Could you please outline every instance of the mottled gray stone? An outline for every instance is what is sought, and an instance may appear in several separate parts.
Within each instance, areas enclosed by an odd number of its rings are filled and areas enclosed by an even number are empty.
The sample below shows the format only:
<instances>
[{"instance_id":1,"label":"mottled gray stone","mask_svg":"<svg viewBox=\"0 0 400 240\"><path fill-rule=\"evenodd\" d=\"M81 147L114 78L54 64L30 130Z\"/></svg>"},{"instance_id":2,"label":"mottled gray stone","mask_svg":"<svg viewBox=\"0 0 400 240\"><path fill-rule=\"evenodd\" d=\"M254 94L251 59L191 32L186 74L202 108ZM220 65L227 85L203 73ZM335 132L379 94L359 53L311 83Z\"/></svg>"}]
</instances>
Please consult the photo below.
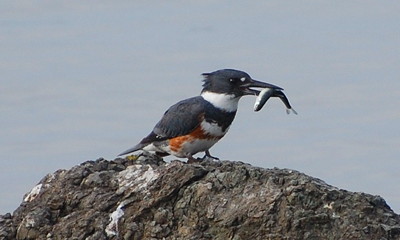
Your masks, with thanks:
<instances>
[{"instance_id":1,"label":"mottled gray stone","mask_svg":"<svg viewBox=\"0 0 400 240\"><path fill-rule=\"evenodd\" d=\"M68 170L59 170L44 177L33 191L25 195L25 200L13 213L0 216L0 239L84 239L89 240L100 239L229 239L233 240L250 239L330 239L400 239L400 216L393 212L382 197L361 193L355 193L333 187L320 180L293 170L283 169L262 169L240 162L206 160L195 164L187 164L180 161L164 162L159 158L151 155L143 155L133 161L120 158L110 161L103 159L85 162Z\"/></svg>"}]
</instances>

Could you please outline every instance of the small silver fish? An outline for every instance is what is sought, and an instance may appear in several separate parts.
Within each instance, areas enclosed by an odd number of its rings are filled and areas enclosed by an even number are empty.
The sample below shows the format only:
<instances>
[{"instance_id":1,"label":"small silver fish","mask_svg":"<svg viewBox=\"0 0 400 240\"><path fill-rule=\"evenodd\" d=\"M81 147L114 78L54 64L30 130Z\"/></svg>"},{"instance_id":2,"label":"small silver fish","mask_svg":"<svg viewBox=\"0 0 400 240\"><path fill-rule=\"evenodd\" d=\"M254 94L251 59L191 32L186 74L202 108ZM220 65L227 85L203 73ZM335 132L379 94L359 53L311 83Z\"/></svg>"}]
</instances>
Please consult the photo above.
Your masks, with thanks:
<instances>
[{"instance_id":1,"label":"small silver fish","mask_svg":"<svg viewBox=\"0 0 400 240\"><path fill-rule=\"evenodd\" d=\"M290 110L291 111L295 114L297 115L298 114L291 106L288 99L282 91L278 90L277 90L275 91L274 92L273 97L279 97L281 100L285 105L287 109L286 110L287 114L290 114Z\"/></svg>"},{"instance_id":2,"label":"small silver fish","mask_svg":"<svg viewBox=\"0 0 400 240\"><path fill-rule=\"evenodd\" d=\"M274 91L274 89L268 88L264 88L258 95L255 102L254 107L254 111L259 111L265 104L269 98L273 95Z\"/></svg>"},{"instance_id":3,"label":"small silver fish","mask_svg":"<svg viewBox=\"0 0 400 240\"><path fill-rule=\"evenodd\" d=\"M259 94L255 102L254 107L254 111L259 111L265 104L270 97L279 97L281 100L285 105L287 109L286 110L287 114L289 114L291 110L294 114L298 115L297 114L297 113L291 106L288 99L287 98L284 93L280 90L272 89L268 88L264 88Z\"/></svg>"}]
</instances>

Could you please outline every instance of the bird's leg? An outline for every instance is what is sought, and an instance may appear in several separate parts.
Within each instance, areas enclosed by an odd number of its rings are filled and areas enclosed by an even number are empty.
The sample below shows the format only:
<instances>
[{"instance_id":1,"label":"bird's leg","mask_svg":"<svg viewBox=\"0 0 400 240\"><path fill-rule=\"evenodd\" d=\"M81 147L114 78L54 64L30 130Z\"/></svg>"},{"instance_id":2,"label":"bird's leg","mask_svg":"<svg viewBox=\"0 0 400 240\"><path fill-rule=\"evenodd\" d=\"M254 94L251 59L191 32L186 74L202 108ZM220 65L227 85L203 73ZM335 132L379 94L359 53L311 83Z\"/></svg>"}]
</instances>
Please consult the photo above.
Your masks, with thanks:
<instances>
[{"instance_id":1,"label":"bird's leg","mask_svg":"<svg viewBox=\"0 0 400 240\"><path fill-rule=\"evenodd\" d=\"M221 160L217 157L215 157L210 154L209 150L206 150L205 153L205 157L204 155L203 160L207 157L215 160Z\"/></svg>"}]
</instances>

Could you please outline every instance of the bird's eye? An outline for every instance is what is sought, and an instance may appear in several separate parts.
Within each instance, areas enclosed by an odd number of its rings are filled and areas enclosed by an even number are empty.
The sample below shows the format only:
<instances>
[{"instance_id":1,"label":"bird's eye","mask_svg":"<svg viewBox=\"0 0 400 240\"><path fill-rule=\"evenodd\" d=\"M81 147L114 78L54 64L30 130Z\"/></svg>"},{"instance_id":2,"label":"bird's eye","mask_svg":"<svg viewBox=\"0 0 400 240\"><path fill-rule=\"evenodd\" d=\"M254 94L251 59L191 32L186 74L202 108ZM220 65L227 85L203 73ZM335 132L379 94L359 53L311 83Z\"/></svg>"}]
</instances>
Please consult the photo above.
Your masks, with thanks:
<instances>
[{"instance_id":1,"label":"bird's eye","mask_svg":"<svg viewBox=\"0 0 400 240\"><path fill-rule=\"evenodd\" d=\"M231 78L230 77L229 82L235 84L241 82L245 82L246 81L246 77L241 77L243 78Z\"/></svg>"}]
</instances>

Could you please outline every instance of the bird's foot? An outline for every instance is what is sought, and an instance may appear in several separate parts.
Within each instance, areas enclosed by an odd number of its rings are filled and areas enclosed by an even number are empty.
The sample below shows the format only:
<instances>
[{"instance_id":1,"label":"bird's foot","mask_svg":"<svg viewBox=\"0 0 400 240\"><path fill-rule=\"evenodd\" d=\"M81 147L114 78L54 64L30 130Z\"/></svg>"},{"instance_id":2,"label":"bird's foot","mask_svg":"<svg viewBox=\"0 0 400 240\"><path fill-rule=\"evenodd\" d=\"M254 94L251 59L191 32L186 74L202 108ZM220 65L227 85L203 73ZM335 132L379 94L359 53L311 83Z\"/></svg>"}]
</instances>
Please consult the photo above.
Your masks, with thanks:
<instances>
[{"instance_id":1,"label":"bird's foot","mask_svg":"<svg viewBox=\"0 0 400 240\"><path fill-rule=\"evenodd\" d=\"M209 150L205 151L205 154L203 158L201 159L204 160L208 158L212 159L213 160L221 160L217 157L215 157L210 154Z\"/></svg>"},{"instance_id":2,"label":"bird's foot","mask_svg":"<svg viewBox=\"0 0 400 240\"><path fill-rule=\"evenodd\" d=\"M203 157L199 158L194 158L193 156L189 156L188 159L187 163L191 163L189 164L195 163L199 163L209 159L215 161L215 160L219 161L219 158L212 156L208 150L206 152L205 150L205 155Z\"/></svg>"}]
</instances>

